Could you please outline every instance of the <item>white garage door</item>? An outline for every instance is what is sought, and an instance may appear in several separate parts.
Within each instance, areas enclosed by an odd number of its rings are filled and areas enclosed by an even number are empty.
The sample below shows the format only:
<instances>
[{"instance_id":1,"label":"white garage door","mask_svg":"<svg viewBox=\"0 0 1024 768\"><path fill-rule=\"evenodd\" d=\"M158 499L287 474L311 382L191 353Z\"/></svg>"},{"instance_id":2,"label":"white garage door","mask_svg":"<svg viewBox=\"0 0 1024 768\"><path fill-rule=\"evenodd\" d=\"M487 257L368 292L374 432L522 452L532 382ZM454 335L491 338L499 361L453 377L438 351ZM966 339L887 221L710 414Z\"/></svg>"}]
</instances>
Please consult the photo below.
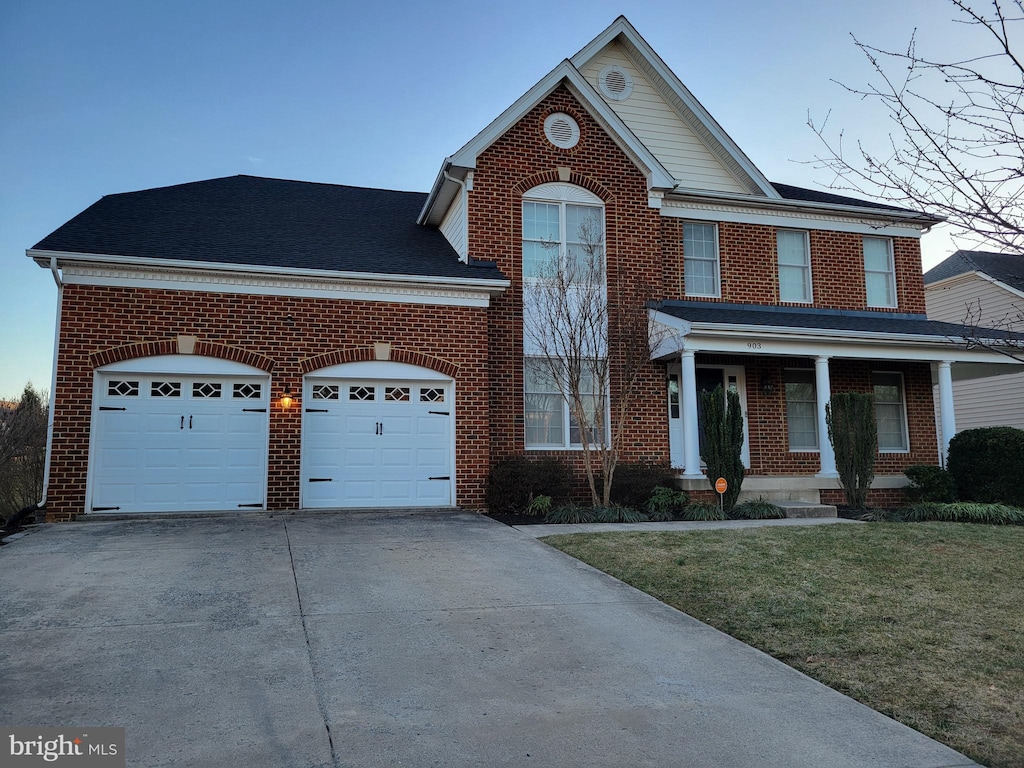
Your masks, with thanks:
<instances>
[{"instance_id":1,"label":"white garage door","mask_svg":"<svg viewBox=\"0 0 1024 768\"><path fill-rule=\"evenodd\" d=\"M453 505L451 383L432 381L309 378L304 392L302 478L303 506L319 508L446 506Z\"/></svg>"},{"instance_id":2,"label":"white garage door","mask_svg":"<svg viewBox=\"0 0 1024 768\"><path fill-rule=\"evenodd\" d=\"M264 508L267 460L269 386L265 377L164 374L139 375L118 372L99 374L94 401L91 470L91 512L219 511Z\"/></svg>"}]
</instances>

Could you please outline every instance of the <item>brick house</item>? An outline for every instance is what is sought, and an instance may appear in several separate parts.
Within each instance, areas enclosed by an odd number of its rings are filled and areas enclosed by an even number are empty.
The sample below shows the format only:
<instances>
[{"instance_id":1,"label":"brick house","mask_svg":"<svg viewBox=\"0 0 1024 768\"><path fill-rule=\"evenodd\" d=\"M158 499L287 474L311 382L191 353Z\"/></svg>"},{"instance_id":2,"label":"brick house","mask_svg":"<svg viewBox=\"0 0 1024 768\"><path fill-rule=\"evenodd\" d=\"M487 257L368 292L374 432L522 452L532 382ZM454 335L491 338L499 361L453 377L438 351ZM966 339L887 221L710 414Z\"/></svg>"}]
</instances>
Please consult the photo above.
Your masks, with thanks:
<instances>
[{"instance_id":1,"label":"brick house","mask_svg":"<svg viewBox=\"0 0 1024 768\"><path fill-rule=\"evenodd\" d=\"M960 327L926 319L918 238L935 221L912 212L768 181L622 16L582 50L560 64L443 164L431 191L423 194L238 176L105 197L27 251L58 280L60 295L46 511L51 521L104 512L482 505L489 467L510 454L553 451L572 459L580 454L566 407L534 370L523 340L523 291L539 254L571 252L574 223L587 217L601 225L608 296L646 291L654 322L669 334L645 370L622 459L671 461L686 488L706 489L698 451L697 392L720 384L739 392L746 416L747 491L834 502L840 498L832 450L825 435L824 404L834 391L873 391L877 395L881 452L873 502L891 500L908 464L935 464L952 433L951 376L957 367L1003 362L998 355L956 345ZM944 405L940 438L933 419L933 381Z\"/></svg>"}]
</instances>

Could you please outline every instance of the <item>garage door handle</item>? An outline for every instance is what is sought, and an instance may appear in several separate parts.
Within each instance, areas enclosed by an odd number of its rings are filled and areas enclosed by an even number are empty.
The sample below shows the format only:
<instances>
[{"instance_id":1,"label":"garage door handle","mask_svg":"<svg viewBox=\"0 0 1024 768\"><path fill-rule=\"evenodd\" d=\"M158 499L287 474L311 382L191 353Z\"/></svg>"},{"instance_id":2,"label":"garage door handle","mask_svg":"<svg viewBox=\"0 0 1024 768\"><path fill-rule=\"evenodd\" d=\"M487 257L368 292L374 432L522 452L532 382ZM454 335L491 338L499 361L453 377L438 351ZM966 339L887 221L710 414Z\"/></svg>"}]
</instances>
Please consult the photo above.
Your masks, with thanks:
<instances>
[{"instance_id":1,"label":"garage door handle","mask_svg":"<svg viewBox=\"0 0 1024 768\"><path fill-rule=\"evenodd\" d=\"M267 412L267 408L243 408L242 411L245 412L258 412L263 413Z\"/></svg>"},{"instance_id":2,"label":"garage door handle","mask_svg":"<svg viewBox=\"0 0 1024 768\"><path fill-rule=\"evenodd\" d=\"M446 415L446 416L450 415L450 412L430 411L428 411L428 414L435 415Z\"/></svg>"},{"instance_id":3,"label":"garage door handle","mask_svg":"<svg viewBox=\"0 0 1024 768\"><path fill-rule=\"evenodd\" d=\"M309 413L314 412L321 413L325 413L329 412L328 409L323 409L307 408L306 407L305 412Z\"/></svg>"},{"instance_id":4,"label":"garage door handle","mask_svg":"<svg viewBox=\"0 0 1024 768\"><path fill-rule=\"evenodd\" d=\"M183 415L179 418L181 418L180 426L180 430L184 428L184 417Z\"/></svg>"},{"instance_id":5,"label":"garage door handle","mask_svg":"<svg viewBox=\"0 0 1024 768\"><path fill-rule=\"evenodd\" d=\"M193 417L194 416L190 415L189 420L189 429L191 430L193 427Z\"/></svg>"},{"instance_id":6,"label":"garage door handle","mask_svg":"<svg viewBox=\"0 0 1024 768\"><path fill-rule=\"evenodd\" d=\"M309 478L308 482L329 482L333 481L333 478Z\"/></svg>"},{"instance_id":7,"label":"garage door handle","mask_svg":"<svg viewBox=\"0 0 1024 768\"><path fill-rule=\"evenodd\" d=\"M450 480L450 476L436 476L434 477L429 477L428 480Z\"/></svg>"},{"instance_id":8,"label":"garage door handle","mask_svg":"<svg viewBox=\"0 0 1024 768\"><path fill-rule=\"evenodd\" d=\"M101 411L125 411L128 410L124 407L116 407L100 406L99 409Z\"/></svg>"}]
</instances>

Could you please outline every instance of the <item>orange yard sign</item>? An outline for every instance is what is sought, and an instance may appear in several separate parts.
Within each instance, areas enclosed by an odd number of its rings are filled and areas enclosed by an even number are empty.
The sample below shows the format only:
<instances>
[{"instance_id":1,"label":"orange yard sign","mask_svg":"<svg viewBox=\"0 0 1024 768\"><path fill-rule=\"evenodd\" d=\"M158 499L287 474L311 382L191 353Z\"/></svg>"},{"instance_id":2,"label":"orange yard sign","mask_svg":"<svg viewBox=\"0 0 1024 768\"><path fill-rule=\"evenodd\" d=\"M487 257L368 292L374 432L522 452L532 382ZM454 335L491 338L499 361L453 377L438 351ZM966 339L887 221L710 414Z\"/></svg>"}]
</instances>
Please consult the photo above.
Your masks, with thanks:
<instances>
[{"instance_id":1,"label":"orange yard sign","mask_svg":"<svg viewBox=\"0 0 1024 768\"><path fill-rule=\"evenodd\" d=\"M719 477L715 483L715 490L720 494L724 494L728 488L728 484L725 478Z\"/></svg>"}]
</instances>

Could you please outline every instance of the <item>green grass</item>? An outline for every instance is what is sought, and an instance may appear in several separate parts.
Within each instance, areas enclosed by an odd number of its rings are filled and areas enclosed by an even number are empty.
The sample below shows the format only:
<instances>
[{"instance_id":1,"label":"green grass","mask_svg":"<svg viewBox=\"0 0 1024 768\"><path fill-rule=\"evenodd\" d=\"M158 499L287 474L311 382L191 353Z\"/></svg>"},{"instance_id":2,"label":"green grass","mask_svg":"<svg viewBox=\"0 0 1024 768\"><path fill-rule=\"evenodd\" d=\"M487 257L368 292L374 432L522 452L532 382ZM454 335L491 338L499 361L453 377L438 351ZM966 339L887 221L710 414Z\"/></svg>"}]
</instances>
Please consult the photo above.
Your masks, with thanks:
<instances>
[{"instance_id":1,"label":"green grass","mask_svg":"<svg viewBox=\"0 0 1024 768\"><path fill-rule=\"evenodd\" d=\"M771 655L830 686L986 764L1006 768L1024 768L1024 529L934 522L911 524L879 524L666 533L607 533L549 537L544 541Z\"/></svg>"}]
</instances>

